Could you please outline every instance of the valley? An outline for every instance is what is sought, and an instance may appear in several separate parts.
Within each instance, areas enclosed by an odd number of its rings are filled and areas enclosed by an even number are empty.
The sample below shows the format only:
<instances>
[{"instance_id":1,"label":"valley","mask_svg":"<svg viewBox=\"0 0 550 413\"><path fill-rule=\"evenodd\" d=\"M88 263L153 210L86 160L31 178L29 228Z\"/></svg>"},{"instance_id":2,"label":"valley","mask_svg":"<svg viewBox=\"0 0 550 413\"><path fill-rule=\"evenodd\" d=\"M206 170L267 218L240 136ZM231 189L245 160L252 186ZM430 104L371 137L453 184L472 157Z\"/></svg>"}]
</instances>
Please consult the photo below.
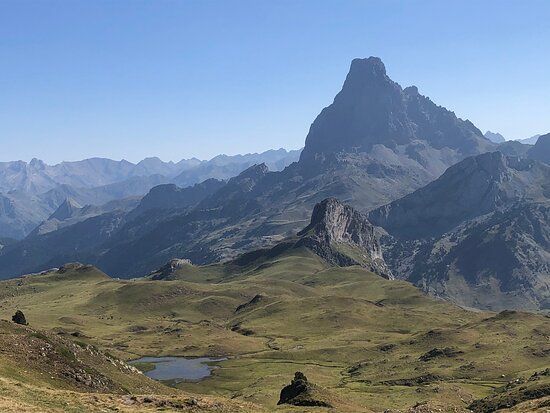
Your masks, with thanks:
<instances>
[{"instance_id":1,"label":"valley","mask_svg":"<svg viewBox=\"0 0 550 413\"><path fill-rule=\"evenodd\" d=\"M494 389L548 367L549 354L550 318L544 315L510 311L495 313L466 311L446 302L431 299L406 282L387 280L360 267L331 267L308 249L297 249L268 258L261 258L240 267L237 263L202 267L183 265L163 277L122 280L112 279L94 267L74 264L50 273L1 282L0 287L0 316L7 319L15 308L22 309L33 327L50 330L61 336L74 337L80 342L93 344L122 359L131 360L145 355L166 356L224 356L229 360L219 362L211 377L197 383L180 383L176 386L185 391L256 404L270 410L276 405L280 390L298 369L332 394L339 411L405 411L421 400L436 411L464 411L472 401L491 395Z\"/></svg>"},{"instance_id":2,"label":"valley","mask_svg":"<svg viewBox=\"0 0 550 413\"><path fill-rule=\"evenodd\" d=\"M12 412L119 411L312 412L437 413L546 412L550 402L550 236L549 229L550 170L548 154L550 134L539 136L535 145L501 141L503 136L487 133L421 94L415 85L403 88L389 77L380 58L353 59L341 90L312 123L302 152L285 150L166 163L151 157L137 164L95 158L50 166L38 161L0 164L0 189L5 187L0 212L0 408Z\"/></svg>"},{"instance_id":3,"label":"valley","mask_svg":"<svg viewBox=\"0 0 550 413\"><path fill-rule=\"evenodd\" d=\"M0 413L550 413L550 75L550 1L418 1L210 0L206 1L66 0L1 0L0 11Z\"/></svg>"}]
</instances>

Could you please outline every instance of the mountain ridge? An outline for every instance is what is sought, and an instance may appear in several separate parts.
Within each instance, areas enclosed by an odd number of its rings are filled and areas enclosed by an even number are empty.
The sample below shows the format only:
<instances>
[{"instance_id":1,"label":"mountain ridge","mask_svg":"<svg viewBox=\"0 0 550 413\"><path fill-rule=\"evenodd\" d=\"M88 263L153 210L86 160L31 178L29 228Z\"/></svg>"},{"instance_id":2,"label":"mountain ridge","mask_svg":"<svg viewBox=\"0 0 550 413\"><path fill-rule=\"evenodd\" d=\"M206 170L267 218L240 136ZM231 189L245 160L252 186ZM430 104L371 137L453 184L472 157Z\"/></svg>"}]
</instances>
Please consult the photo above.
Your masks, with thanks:
<instances>
[{"instance_id":1,"label":"mountain ridge","mask_svg":"<svg viewBox=\"0 0 550 413\"><path fill-rule=\"evenodd\" d=\"M437 180L401 199L372 211L368 216L372 223L383 228L389 235L383 238L383 251L390 268L400 278L408 280L432 294L465 306L495 310L510 308L537 310L550 308L550 198L550 168L547 164L526 158L507 157L497 151L469 158L450 168Z\"/></svg>"},{"instance_id":2,"label":"mountain ridge","mask_svg":"<svg viewBox=\"0 0 550 413\"><path fill-rule=\"evenodd\" d=\"M327 198L334 197L362 212L384 205L424 186L438 177L450 166L472 154L482 153L497 146L485 138L476 127L421 95L416 87L402 88L388 77L379 58L353 60L342 90L331 105L323 109L312 125L299 161L291 164L281 171L271 172L263 166L252 166L195 205L185 209L146 214L135 220L128 214L121 218L96 219L95 223L108 225L105 230L95 229L93 233L110 235L94 240L86 249L86 260L119 277L131 277L154 270L173 257L185 258L199 264L230 260L247 251L269 247L307 226L314 205ZM0 257L4 277L22 265L20 253L22 246L10 246ZM66 261L76 252L55 250L55 261L48 260L48 266L61 257ZM81 230L64 228L63 237L74 237ZM46 255L34 262L36 269L46 265ZM44 246L42 239L25 241ZM373 119L373 126L364 119Z\"/></svg>"},{"instance_id":3,"label":"mountain ridge","mask_svg":"<svg viewBox=\"0 0 550 413\"><path fill-rule=\"evenodd\" d=\"M257 161L266 161L271 169L278 170L298 159L300 150L288 151L281 149L235 156L220 155L208 161L200 161L194 158L177 162L164 162L154 157L145 159L136 164L124 160L116 161L104 158L91 158L74 162L64 162L54 165L49 165L35 158L29 163L21 161L0 163L0 196L4 205L0 210L0 235L20 239L25 237L38 225L45 220L68 198L81 205L90 204L98 206L114 200L133 196L144 195L156 185L175 182L182 186L191 186L204 180L212 178L223 180L237 175Z\"/></svg>"}]
</instances>

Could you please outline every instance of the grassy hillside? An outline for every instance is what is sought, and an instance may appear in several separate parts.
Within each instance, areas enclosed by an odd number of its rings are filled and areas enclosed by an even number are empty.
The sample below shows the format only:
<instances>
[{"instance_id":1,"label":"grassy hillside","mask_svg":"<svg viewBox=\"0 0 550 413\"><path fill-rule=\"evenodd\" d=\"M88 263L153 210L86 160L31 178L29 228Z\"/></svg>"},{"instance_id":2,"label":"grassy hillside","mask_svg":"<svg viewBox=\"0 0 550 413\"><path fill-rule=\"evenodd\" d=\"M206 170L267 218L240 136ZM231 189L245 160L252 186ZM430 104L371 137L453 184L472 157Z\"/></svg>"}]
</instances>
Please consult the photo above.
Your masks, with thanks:
<instances>
[{"instance_id":1,"label":"grassy hillside","mask_svg":"<svg viewBox=\"0 0 550 413\"><path fill-rule=\"evenodd\" d=\"M166 411L216 411L225 412L258 411L259 407L243 403L234 403L209 397L196 397L149 379L133 367L91 345L59 333L44 331L2 320L0 324L0 412L57 412L156 411L160 408Z\"/></svg>"},{"instance_id":2,"label":"grassy hillside","mask_svg":"<svg viewBox=\"0 0 550 413\"><path fill-rule=\"evenodd\" d=\"M186 391L261 405L270 411L303 411L293 407L276 406L280 390L298 370L335 396L338 411L405 411L420 402L429 411L462 412L475 400L490 396L499 388L520 377L529 378L534 372L550 366L550 317L520 312L487 313L467 311L442 301L432 300L406 282L387 280L358 267L330 268L310 251L290 249L271 257L259 255L241 262L203 267L184 265L163 280L139 279L122 281L110 278L93 267L71 267L64 271L0 282L0 317L8 318L18 309L23 310L31 326L74 337L126 360L149 355L228 356L210 378L197 383L181 383L177 386Z\"/></svg>"}]
</instances>

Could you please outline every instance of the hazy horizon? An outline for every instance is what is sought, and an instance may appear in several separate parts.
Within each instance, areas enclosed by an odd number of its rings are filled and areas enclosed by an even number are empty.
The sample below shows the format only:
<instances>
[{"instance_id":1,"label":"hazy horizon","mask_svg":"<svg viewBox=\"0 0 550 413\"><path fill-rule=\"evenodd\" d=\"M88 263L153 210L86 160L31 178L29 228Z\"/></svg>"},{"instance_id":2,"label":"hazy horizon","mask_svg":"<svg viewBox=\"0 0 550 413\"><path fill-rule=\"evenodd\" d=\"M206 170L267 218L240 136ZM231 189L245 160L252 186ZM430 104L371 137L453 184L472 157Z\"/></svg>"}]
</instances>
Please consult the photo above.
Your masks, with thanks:
<instances>
[{"instance_id":1,"label":"hazy horizon","mask_svg":"<svg viewBox=\"0 0 550 413\"><path fill-rule=\"evenodd\" d=\"M117 158L101 156L85 156L81 158L73 159L66 159L56 162L49 162L38 157L34 157L29 159L22 159L0 160L0 163L11 162L17 162L21 161L29 163L36 159L42 161L48 165L53 166L65 162L76 162L88 159L92 159L96 158L101 159L108 159L116 161L126 161L135 164L146 159L157 158L166 163L177 163L181 161L195 159L202 162L207 162L221 156L226 156L230 157L235 156L259 155L271 151L277 151L282 149L289 153L293 151L302 151L303 146L296 149L280 148L272 148L255 152L247 152L230 154L224 153L219 153L213 156L206 158L200 158L192 156L190 157L184 157L177 159L163 159L157 156L147 156L143 158L135 160L131 160L124 158Z\"/></svg>"},{"instance_id":2,"label":"hazy horizon","mask_svg":"<svg viewBox=\"0 0 550 413\"><path fill-rule=\"evenodd\" d=\"M138 161L154 155L167 162L188 158L209 159L221 153L232 155L278 148L301 149L311 123L341 87L353 57L379 56L386 64L388 75L402 86L416 85L422 93L482 129L500 133L508 139L519 139L550 132L550 78L546 69L550 60L546 49L550 39L550 4L541 0L524 3L513 1L462 2L453 5L432 1L418 3L350 1L332 4L307 1L254 2L120 2L5 1L0 4L0 46L2 88L0 117L1 161L38 158L50 164L93 157Z\"/></svg>"}]
</instances>

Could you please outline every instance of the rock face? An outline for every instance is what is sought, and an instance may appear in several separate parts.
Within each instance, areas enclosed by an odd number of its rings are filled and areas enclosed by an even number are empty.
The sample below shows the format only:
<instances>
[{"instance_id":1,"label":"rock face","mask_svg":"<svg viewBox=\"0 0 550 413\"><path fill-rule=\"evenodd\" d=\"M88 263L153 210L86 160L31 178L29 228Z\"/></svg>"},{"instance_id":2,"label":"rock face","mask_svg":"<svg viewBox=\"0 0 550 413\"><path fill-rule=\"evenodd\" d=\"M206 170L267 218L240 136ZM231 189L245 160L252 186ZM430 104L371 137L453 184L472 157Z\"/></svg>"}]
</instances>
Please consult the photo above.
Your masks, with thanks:
<instances>
[{"instance_id":1,"label":"rock face","mask_svg":"<svg viewBox=\"0 0 550 413\"><path fill-rule=\"evenodd\" d=\"M463 306L497 310L512 308L533 310L550 308L550 166L533 160L508 157L496 152L469 158L450 168L439 179L403 198L373 211L368 215L371 222L384 228L391 235L382 239L385 259L396 277L409 280L433 295L449 299Z\"/></svg>"},{"instance_id":2,"label":"rock face","mask_svg":"<svg viewBox=\"0 0 550 413\"><path fill-rule=\"evenodd\" d=\"M294 377L289 385L285 386L281 391L279 400L277 404L279 405L284 404L288 404L298 406L333 407L326 400L322 400L317 397L317 387L308 381L307 377L302 372L296 372Z\"/></svg>"},{"instance_id":3,"label":"rock face","mask_svg":"<svg viewBox=\"0 0 550 413\"><path fill-rule=\"evenodd\" d=\"M379 241L372 224L363 216L350 206L343 204L334 198L328 198L315 206L312 215L310 224L297 234L302 238L297 244L306 246L331 264L340 266L361 265L378 274L391 278L391 272L384 261Z\"/></svg>"},{"instance_id":4,"label":"rock face","mask_svg":"<svg viewBox=\"0 0 550 413\"><path fill-rule=\"evenodd\" d=\"M254 306L259 303L265 299L265 296L261 294L256 294L252 299L245 303L241 304L236 308L235 313L236 313Z\"/></svg>"},{"instance_id":5,"label":"rock face","mask_svg":"<svg viewBox=\"0 0 550 413\"><path fill-rule=\"evenodd\" d=\"M62 221L72 217L78 210L82 208L77 202L69 198L67 198L54 212L48 219L56 219Z\"/></svg>"},{"instance_id":6,"label":"rock face","mask_svg":"<svg viewBox=\"0 0 550 413\"><path fill-rule=\"evenodd\" d=\"M404 89L387 76L385 66L379 58L371 57L367 59L354 59L341 91L335 98L333 104L323 110L312 125L306 140L306 144L301 156L301 160L318 159L337 152L368 153L377 145L383 145L392 150L415 143L407 151L415 158L415 148L421 141L437 150L444 148L455 150L465 156L489 149L493 146L471 122L458 119L453 113L442 107L436 105L427 98L419 94L418 89L414 86ZM431 159L424 159L428 164Z\"/></svg>"},{"instance_id":7,"label":"rock face","mask_svg":"<svg viewBox=\"0 0 550 413\"><path fill-rule=\"evenodd\" d=\"M454 357L458 355L463 354L463 352L449 347L442 348L434 348L430 350L424 354L419 357L419 360L425 362L438 358L449 357Z\"/></svg>"}]
</instances>

